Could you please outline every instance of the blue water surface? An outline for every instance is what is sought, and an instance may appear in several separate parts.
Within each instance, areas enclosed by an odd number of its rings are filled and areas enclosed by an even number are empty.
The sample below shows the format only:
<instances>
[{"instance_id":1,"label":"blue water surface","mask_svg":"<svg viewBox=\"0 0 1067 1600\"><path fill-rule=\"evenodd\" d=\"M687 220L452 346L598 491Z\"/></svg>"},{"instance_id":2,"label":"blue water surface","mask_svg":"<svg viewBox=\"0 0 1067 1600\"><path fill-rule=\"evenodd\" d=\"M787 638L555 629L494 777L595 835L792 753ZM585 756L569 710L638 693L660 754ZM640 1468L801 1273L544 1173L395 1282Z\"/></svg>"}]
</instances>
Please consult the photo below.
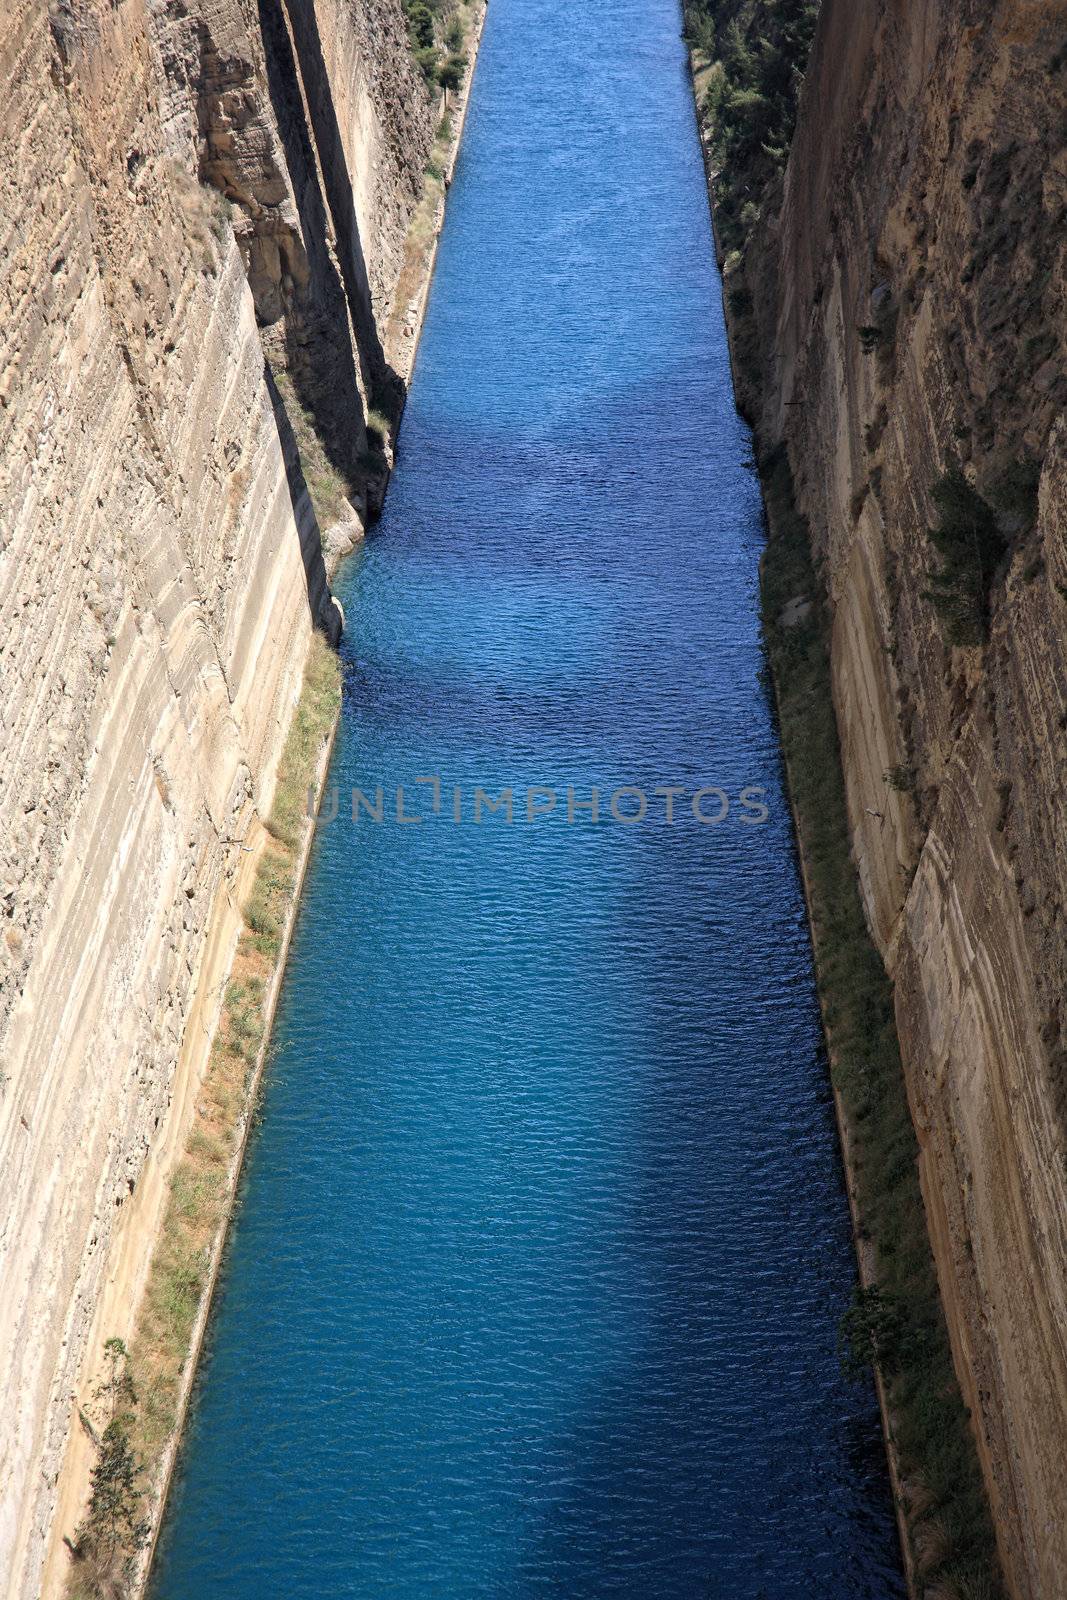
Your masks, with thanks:
<instances>
[{"instance_id":1,"label":"blue water surface","mask_svg":"<svg viewBox=\"0 0 1067 1600\"><path fill-rule=\"evenodd\" d=\"M746 432L734 412L703 177L675 0L493 0L387 511L339 586L348 617L343 718L332 773L342 812L318 837L277 1026L276 1052L154 1582L155 1599L584 1600L607 1595L656 1600L884 1600L903 1591L873 1394L842 1382L834 1340L855 1271L775 732L764 686L757 613L760 512ZM386 820L345 821L351 789L382 785ZM721 786L730 812L717 827L695 819L689 796ZM643 822L615 821L608 802L620 786L649 797ZM514 811L473 817L475 786L513 790ZM553 812L526 821L529 786L556 792ZM601 820L566 806L568 784L579 802L600 789ZM763 789L770 820L740 805L742 789ZM396 785L424 822L396 822Z\"/></svg>"}]
</instances>

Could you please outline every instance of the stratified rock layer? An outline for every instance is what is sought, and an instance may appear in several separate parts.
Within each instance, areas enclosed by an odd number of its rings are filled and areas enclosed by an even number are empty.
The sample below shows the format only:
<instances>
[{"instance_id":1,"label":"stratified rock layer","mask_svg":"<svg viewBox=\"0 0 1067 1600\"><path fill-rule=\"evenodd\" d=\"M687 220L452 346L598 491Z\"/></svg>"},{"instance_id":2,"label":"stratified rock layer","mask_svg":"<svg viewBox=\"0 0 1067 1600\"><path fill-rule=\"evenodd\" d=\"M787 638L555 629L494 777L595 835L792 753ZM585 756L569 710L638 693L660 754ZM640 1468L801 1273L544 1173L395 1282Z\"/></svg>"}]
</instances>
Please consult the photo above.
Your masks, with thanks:
<instances>
[{"instance_id":1,"label":"stratified rock layer","mask_svg":"<svg viewBox=\"0 0 1067 1600\"><path fill-rule=\"evenodd\" d=\"M314 622L333 617L317 522L300 466L300 427L312 416L340 481L352 482L364 443L363 406L387 374L380 338L431 136L427 96L411 66L400 0L10 0L0 15L0 1128L0 1592L28 1598L40 1594L53 1527L57 1482L77 1397L86 1394L88 1352L131 1317L184 1115L195 1098L238 925L236 902L248 851L267 809Z\"/></svg>"},{"instance_id":2,"label":"stratified rock layer","mask_svg":"<svg viewBox=\"0 0 1067 1600\"><path fill-rule=\"evenodd\" d=\"M959 1373L971 1408L1012 1592L1037 1600L1067 1594L1067 1107L1065 886L1067 882L1067 372L1064 347L1067 232L1067 6L1051 0L825 0L778 221L758 233L747 266L765 356L762 389L747 396L767 439L784 438L833 607L833 680L855 852L868 919L892 977L931 1234ZM931 486L956 463L987 493L1027 456L1041 464L1039 513L1032 531L1015 524L1010 562L993 587L990 639L984 649L950 649L927 591L938 562L926 531L936 519Z\"/></svg>"}]
</instances>

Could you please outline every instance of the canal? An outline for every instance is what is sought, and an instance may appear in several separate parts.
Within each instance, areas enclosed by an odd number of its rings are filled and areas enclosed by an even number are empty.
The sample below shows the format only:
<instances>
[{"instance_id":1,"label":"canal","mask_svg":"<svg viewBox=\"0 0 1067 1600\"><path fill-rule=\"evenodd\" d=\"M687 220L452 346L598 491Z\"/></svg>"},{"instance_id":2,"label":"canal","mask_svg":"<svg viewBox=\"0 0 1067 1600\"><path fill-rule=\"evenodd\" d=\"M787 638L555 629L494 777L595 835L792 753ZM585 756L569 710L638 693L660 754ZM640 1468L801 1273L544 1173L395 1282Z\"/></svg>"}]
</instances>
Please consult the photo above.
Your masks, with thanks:
<instances>
[{"instance_id":1,"label":"canal","mask_svg":"<svg viewBox=\"0 0 1067 1600\"><path fill-rule=\"evenodd\" d=\"M153 1581L154 1600L535 1600L539 1599L882 1600L904 1593L874 1395L842 1380L835 1335L855 1270L801 895L760 641L756 577L763 536L747 431L735 414L700 156L676 0L492 0L421 349L384 517L338 583L347 616L343 715L331 775L340 814L319 832L279 1014L263 1106ZM374 804L381 785L383 818L350 820L353 787Z\"/></svg>"}]
</instances>

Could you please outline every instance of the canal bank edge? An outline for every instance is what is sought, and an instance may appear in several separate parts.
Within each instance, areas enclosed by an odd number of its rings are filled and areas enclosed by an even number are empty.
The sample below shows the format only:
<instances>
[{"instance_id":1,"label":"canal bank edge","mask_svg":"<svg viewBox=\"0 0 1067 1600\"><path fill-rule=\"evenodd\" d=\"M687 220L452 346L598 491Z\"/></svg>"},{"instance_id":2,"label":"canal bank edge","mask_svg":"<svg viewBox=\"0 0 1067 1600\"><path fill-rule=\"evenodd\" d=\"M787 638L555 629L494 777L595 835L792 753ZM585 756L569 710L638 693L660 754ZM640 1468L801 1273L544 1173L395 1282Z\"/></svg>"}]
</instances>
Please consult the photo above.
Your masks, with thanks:
<instances>
[{"instance_id":1,"label":"canal bank edge","mask_svg":"<svg viewBox=\"0 0 1067 1600\"><path fill-rule=\"evenodd\" d=\"M206 1267L190 1298L172 1412L153 1450L142 1455L147 1479L141 1508L143 1540L133 1555L128 1600L140 1600L145 1593L173 1479L227 1241L250 1132L253 1127L278 1002L315 835L315 821L332 754L341 711L340 668L336 651L317 630L312 636L301 692L294 706L281 761L278 787L269 822L255 825L254 858L240 874L241 906L229 956L208 964L213 994L225 991L225 1000L214 1005L213 1022L194 1012L202 1026L212 1027L211 1062L231 1034L239 1045L253 1043L253 1055L237 1096L225 1103L217 1135L229 1144L206 1252ZM447 193L458 157L487 9L487 0L471 0L472 21L464 41L467 65L452 107L443 105L421 199L406 232L403 264L385 322L385 354L404 385L397 416L388 418L388 468L377 490L379 506L387 488L406 392L414 369L446 210ZM146 1398L159 1405L159 1389L144 1386L139 1361L154 1277L174 1265L160 1260L168 1241L168 1223L190 1203L176 1194L183 1162L203 1137L204 1099L211 1075L210 1063L202 1083L190 1091L198 1104L185 1128L163 1180L170 1190L141 1280L129 1349L129 1366L140 1409ZM44 1590L83 1600L100 1592L73 1560L75 1534L89 1510L88 1457L72 1472L65 1461ZM246 996L233 996L244 940L276 939L270 967L249 1009ZM279 898L263 880L264 862L274 841L290 832L293 876ZM286 760L309 734L314 745L311 769L293 775L284 794ZM330 528L322 527L322 540L330 579L352 546L349 538L331 546ZM81 1429L97 1451L102 1436L84 1407L77 1410ZM257 931L256 923L281 911L281 923L273 932ZM141 1443L136 1411L131 1439ZM324 677L330 709L322 715Z\"/></svg>"},{"instance_id":2,"label":"canal bank edge","mask_svg":"<svg viewBox=\"0 0 1067 1600\"><path fill-rule=\"evenodd\" d=\"M762 627L813 952L816 982L861 1290L876 1299L881 1291L878 1230L864 1196L862 1141L844 1088L854 1070L846 1063L857 1042L835 972L814 863L832 833L834 887L852 899L859 959L885 1046L895 1059L895 1082L886 1086L915 1148L905 1175L912 1228L910 1247L923 1261L919 1294L928 1300L937 1360L955 1391L949 1402L967 1466L966 1516L979 1524L978 1543L987 1546L973 1559L966 1557L966 1576L991 1579L990 1596L1000 1593L1000 1573L972 1428L958 1388L930 1247L917 1164L918 1149L896 1035L890 982L866 927L850 845L828 663L828 632L823 586L812 566L806 528L796 509L788 460L782 447L768 449L740 402L746 384L759 383L744 355L755 339L742 302L731 304L729 276L722 271L722 298L735 398L751 430L769 541L760 564ZM917 1474L907 1475L899 1436L909 1421L896 1403L879 1361L872 1364L909 1600L923 1600L939 1556L941 1529L929 1514L932 1495ZM725 263L716 218L715 176L708 137L700 112L699 85L708 65L687 39L686 53L716 253L721 270ZM794 643L808 633L822 693L816 697L798 689L789 670ZM825 764L819 785L805 784L797 757L815 747ZM917 1368L930 1357L926 1344L912 1358ZM821 715L830 725L820 744L816 727ZM798 565L807 581L796 588ZM899 1358L907 1381L907 1355Z\"/></svg>"},{"instance_id":3,"label":"canal bank edge","mask_svg":"<svg viewBox=\"0 0 1067 1600\"><path fill-rule=\"evenodd\" d=\"M318 747L311 773L291 774L291 792L281 802L298 811L298 837L293 880L287 895L280 939L263 1001L254 1058L239 1096L236 1121L232 1125L233 1150L222 1184L222 1207L210 1245L209 1264L188 1337L173 1418L164 1443L148 1511L149 1535L139 1561L131 1595L142 1595L149 1574L170 1489L236 1201L237 1189L261 1086L278 1000L287 962L315 832L314 815L299 815L298 796L314 793L317 806L332 755L340 713L340 676L333 650L318 635L314 638L300 701L294 712L286 753L303 713L308 716ZM234 1013L241 1002L233 1000L234 978L245 939L253 929L249 914L265 868L265 856L260 857L256 882L243 909L244 921L212 1050L213 1059L223 1037L234 1030ZM328 668L331 690L328 716L316 717L312 705L316 651ZM176 1194L180 1165L173 1174L170 1203L152 1261L145 1299L149 1300L153 1274L166 1272L166 1264L157 1260L167 1239L167 1224L182 1205ZM143 1381L136 1366L145 1318L142 1311L131 1351L136 1381ZM202 1130L203 1099L186 1141L186 1157Z\"/></svg>"}]
</instances>

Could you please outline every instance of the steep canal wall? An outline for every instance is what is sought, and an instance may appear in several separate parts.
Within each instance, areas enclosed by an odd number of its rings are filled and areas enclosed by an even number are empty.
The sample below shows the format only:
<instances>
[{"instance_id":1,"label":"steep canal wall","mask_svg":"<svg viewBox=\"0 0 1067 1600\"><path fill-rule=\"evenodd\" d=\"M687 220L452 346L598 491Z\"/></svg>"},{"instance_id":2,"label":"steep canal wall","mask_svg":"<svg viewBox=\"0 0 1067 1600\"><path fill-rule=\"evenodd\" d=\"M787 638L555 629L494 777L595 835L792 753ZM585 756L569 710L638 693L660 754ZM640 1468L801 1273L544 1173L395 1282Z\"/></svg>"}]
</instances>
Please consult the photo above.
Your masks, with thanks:
<instances>
[{"instance_id":1,"label":"steep canal wall","mask_svg":"<svg viewBox=\"0 0 1067 1600\"><path fill-rule=\"evenodd\" d=\"M1064 7L1011 0L992 5L855 5L829 0L822 7L793 140L782 158L751 157L711 76L746 70L723 30L697 74L717 201L722 202L738 397L756 427L774 531L767 562L768 630L784 697L805 678L832 698L844 780L841 839L854 858L865 920L890 980L921 1189L954 1362L971 1420L1009 1591L1032 1600L1067 1590L1067 1318L1062 913L1067 878L1064 707L1064 291ZM923 1533L931 1500L915 1438L897 1430L919 1490L904 1484L924 1582L940 1557ZM867 1104L868 1054L857 1037L843 1067L857 1104ZM791 716L809 748L811 708L796 694L782 709L788 750ZM807 605L825 620L826 672L804 634ZM760 5L704 8L764 24ZM871 1268L883 1286L895 1275L884 1254Z\"/></svg>"},{"instance_id":2,"label":"steep canal wall","mask_svg":"<svg viewBox=\"0 0 1067 1600\"><path fill-rule=\"evenodd\" d=\"M316 628L337 637L328 573L380 501L405 366L389 335L414 336L414 320L397 302L429 269L443 186L426 164L452 147L440 90L426 86L398 0L203 0L167 7L136 0L17 0L0 18L0 366L0 714L5 757L0 783L0 1487L0 1593L30 1598L62 1588L96 1450L89 1437L106 1338L132 1339L174 1173L205 1082L245 906L263 859L282 755ZM460 10L468 46L476 40L477 7Z\"/></svg>"}]
</instances>

